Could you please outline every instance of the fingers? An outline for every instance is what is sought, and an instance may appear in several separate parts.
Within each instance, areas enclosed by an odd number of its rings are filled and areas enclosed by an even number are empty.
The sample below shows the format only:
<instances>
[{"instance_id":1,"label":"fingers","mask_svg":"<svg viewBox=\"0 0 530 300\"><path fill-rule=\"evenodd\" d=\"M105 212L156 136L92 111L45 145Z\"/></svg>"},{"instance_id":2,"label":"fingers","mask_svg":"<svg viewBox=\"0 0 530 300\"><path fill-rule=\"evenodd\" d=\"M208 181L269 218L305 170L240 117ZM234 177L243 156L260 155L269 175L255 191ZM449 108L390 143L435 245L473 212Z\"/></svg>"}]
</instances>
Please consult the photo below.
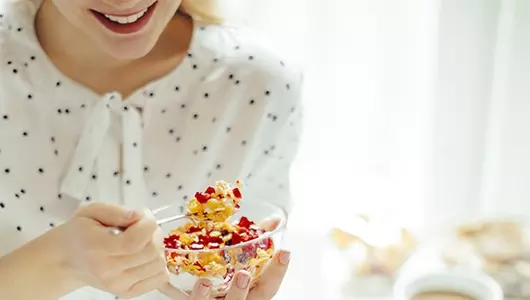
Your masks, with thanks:
<instances>
[{"instance_id":1,"label":"fingers","mask_svg":"<svg viewBox=\"0 0 530 300\"><path fill-rule=\"evenodd\" d=\"M196 283L193 290L189 300L204 300L209 299L209 295L212 287L212 283L210 281L203 279L199 279Z\"/></svg>"},{"instance_id":2,"label":"fingers","mask_svg":"<svg viewBox=\"0 0 530 300\"><path fill-rule=\"evenodd\" d=\"M286 273L289 264L290 258L290 252L284 250L280 250L274 257L272 261L261 278L259 283L249 294L249 299L253 299L254 297L257 299L272 299L279 289L282 281Z\"/></svg>"},{"instance_id":3,"label":"fingers","mask_svg":"<svg viewBox=\"0 0 530 300\"><path fill-rule=\"evenodd\" d=\"M243 300L247 299L247 296L249 292L251 278L250 274L246 271L239 271L237 273L225 298L225 300Z\"/></svg>"},{"instance_id":4,"label":"fingers","mask_svg":"<svg viewBox=\"0 0 530 300\"><path fill-rule=\"evenodd\" d=\"M158 258L150 262L131 269L129 269L122 273L121 279L115 288L119 290L126 290L125 295L129 296L124 298L130 298L129 295L141 295L156 289L161 286L166 282L169 282L167 271L165 268L165 263Z\"/></svg>"},{"instance_id":5,"label":"fingers","mask_svg":"<svg viewBox=\"0 0 530 300\"><path fill-rule=\"evenodd\" d=\"M100 234L96 237L98 243L107 246L106 250L115 255L136 253L147 247L145 246L155 239L155 233L159 228L153 215L147 211L142 212L138 211L128 211L116 206L100 203L93 203L79 209L76 214L77 217L87 218L98 222L104 226L101 227ZM113 236L108 233L108 226L126 228L126 230L117 236Z\"/></svg>"},{"instance_id":6,"label":"fingers","mask_svg":"<svg viewBox=\"0 0 530 300\"><path fill-rule=\"evenodd\" d=\"M137 212L133 211L128 211L116 206L103 203L93 203L88 205L80 207L76 212L74 216L88 218L96 221L100 223L105 226L120 227L127 227L139 220L141 218L141 214Z\"/></svg>"},{"instance_id":7,"label":"fingers","mask_svg":"<svg viewBox=\"0 0 530 300\"><path fill-rule=\"evenodd\" d=\"M188 295L187 295L178 289L176 288L168 282L167 282L157 289L160 292L170 299L175 300L189 300Z\"/></svg>"},{"instance_id":8,"label":"fingers","mask_svg":"<svg viewBox=\"0 0 530 300\"><path fill-rule=\"evenodd\" d=\"M138 221L138 222L127 228L124 232L116 237L121 240L122 248L128 253L134 253L140 251L146 247L155 237L155 233L159 228L155 220L148 217L144 217Z\"/></svg>"},{"instance_id":9,"label":"fingers","mask_svg":"<svg viewBox=\"0 0 530 300\"><path fill-rule=\"evenodd\" d=\"M122 271L135 268L148 263L154 261L158 259L162 262L165 262L165 258L163 250L161 250L155 245L149 244L145 249L135 255L126 255L115 257L115 261L118 269Z\"/></svg>"},{"instance_id":10,"label":"fingers","mask_svg":"<svg viewBox=\"0 0 530 300\"><path fill-rule=\"evenodd\" d=\"M167 274L164 270L150 277L137 282L128 290L127 295L142 295L152 291L154 287L160 286L167 282L168 282ZM131 297L126 297L129 298ZM181 298L176 298L179 299Z\"/></svg>"},{"instance_id":11,"label":"fingers","mask_svg":"<svg viewBox=\"0 0 530 300\"><path fill-rule=\"evenodd\" d=\"M197 281L195 285L191 295L189 296L184 293L172 285L168 282L159 288L158 290L163 294L169 298L175 300L207 300L211 290L212 285L210 281L203 279Z\"/></svg>"},{"instance_id":12,"label":"fingers","mask_svg":"<svg viewBox=\"0 0 530 300\"><path fill-rule=\"evenodd\" d=\"M155 275L161 272L166 272L166 267L164 261L158 258L145 264L129 269L124 272L124 276L131 284L138 281Z\"/></svg>"},{"instance_id":13,"label":"fingers","mask_svg":"<svg viewBox=\"0 0 530 300\"><path fill-rule=\"evenodd\" d=\"M141 216L142 216L140 220L130 226L124 231L116 236L109 233L108 228L101 228L99 234L96 238L98 242L106 252L113 256L135 254L141 252L149 244L159 244L154 242L157 238L156 233L159 229L159 228L154 219L147 217L141 213L137 212Z\"/></svg>"}]
</instances>

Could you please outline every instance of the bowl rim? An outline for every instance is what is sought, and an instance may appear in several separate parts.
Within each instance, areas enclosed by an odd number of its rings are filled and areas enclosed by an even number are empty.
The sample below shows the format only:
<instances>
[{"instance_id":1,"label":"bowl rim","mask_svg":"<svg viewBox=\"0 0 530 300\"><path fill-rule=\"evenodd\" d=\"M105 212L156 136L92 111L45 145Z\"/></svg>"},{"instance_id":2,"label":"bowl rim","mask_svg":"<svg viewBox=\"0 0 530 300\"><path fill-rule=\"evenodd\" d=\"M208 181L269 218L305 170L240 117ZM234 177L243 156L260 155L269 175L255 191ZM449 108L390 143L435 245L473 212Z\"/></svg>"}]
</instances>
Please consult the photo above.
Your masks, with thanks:
<instances>
[{"instance_id":1,"label":"bowl rim","mask_svg":"<svg viewBox=\"0 0 530 300\"><path fill-rule=\"evenodd\" d=\"M448 292L461 293L468 296L488 300L503 300L503 292L501 286L490 276L482 272L467 270L440 270L419 274L405 280L401 279L394 285L393 292L394 296L400 300L410 300L414 295L431 290L438 291L445 288ZM476 290L467 285L472 283L481 288L482 295L478 296Z\"/></svg>"},{"instance_id":2,"label":"bowl rim","mask_svg":"<svg viewBox=\"0 0 530 300\"><path fill-rule=\"evenodd\" d=\"M181 254L200 253L208 253L239 248L255 243L270 237L274 235L279 232L283 231L286 227L289 217L286 209L282 206L266 200L262 200L264 201L250 202L254 205L262 205L272 207L280 211L281 216L280 218L280 222L276 228L271 231L267 231L262 235L257 238L238 244L234 245L226 246L214 249L202 249L198 250L190 249L182 249L168 248L164 247L165 251L172 252L176 252Z\"/></svg>"}]
</instances>

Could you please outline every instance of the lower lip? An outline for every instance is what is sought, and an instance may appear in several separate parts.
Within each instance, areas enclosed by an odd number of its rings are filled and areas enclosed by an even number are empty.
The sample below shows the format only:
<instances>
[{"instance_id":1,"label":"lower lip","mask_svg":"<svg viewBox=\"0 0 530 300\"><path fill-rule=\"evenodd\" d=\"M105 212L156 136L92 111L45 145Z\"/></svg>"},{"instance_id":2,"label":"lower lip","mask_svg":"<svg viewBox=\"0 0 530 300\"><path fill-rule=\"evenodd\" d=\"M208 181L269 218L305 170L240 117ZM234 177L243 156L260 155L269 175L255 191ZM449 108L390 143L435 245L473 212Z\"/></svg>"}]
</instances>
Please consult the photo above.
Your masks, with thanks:
<instances>
[{"instance_id":1,"label":"lower lip","mask_svg":"<svg viewBox=\"0 0 530 300\"><path fill-rule=\"evenodd\" d=\"M143 16L139 19L133 23L127 24L120 24L116 22L112 21L107 18L102 14L96 11L92 10L91 11L98 20L108 29L115 33L120 34L132 34L140 31L147 25L149 21L152 16L158 2L151 5Z\"/></svg>"}]
</instances>

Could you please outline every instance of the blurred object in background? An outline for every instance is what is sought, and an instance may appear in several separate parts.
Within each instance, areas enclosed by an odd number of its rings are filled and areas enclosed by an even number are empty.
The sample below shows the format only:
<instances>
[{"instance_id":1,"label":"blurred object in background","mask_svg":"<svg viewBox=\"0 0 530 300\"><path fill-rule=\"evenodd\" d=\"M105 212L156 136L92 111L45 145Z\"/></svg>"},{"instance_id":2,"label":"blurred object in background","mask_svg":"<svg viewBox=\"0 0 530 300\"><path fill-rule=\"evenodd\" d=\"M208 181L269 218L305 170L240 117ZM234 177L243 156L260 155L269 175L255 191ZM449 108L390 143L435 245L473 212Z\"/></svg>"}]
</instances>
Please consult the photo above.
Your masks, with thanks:
<instances>
[{"instance_id":1,"label":"blurred object in background","mask_svg":"<svg viewBox=\"0 0 530 300\"><path fill-rule=\"evenodd\" d=\"M530 225L521 218L494 218L469 222L453 227L453 231L443 243L441 249L441 253L444 260L450 268L469 268L480 269L497 280L503 289L505 296L517 298L530 298Z\"/></svg>"},{"instance_id":2,"label":"blurred object in background","mask_svg":"<svg viewBox=\"0 0 530 300\"><path fill-rule=\"evenodd\" d=\"M406 278L400 278L394 287L394 300L503 300L505 299L500 285L493 279L489 276L483 273L471 270L464 271L462 270L443 270L445 271L429 272Z\"/></svg>"},{"instance_id":3,"label":"blurred object in background","mask_svg":"<svg viewBox=\"0 0 530 300\"><path fill-rule=\"evenodd\" d=\"M416 237L406 228L386 219L362 215L357 215L346 221L344 226L331 229L329 233L332 244L346 268L346 278L343 288L345 293L350 294L354 293L360 296L378 296L391 290L393 283L400 268L417 247Z\"/></svg>"},{"instance_id":4,"label":"blurred object in background","mask_svg":"<svg viewBox=\"0 0 530 300\"><path fill-rule=\"evenodd\" d=\"M348 292L330 295L346 286L354 290L353 295L382 286L387 283L393 264L373 263L378 247L364 240L364 236L341 222L350 221L352 214L388 215L414 232L421 245L425 237L436 236L433 231L456 217L467 220L493 214L530 213L530 117L530 0L399 0L221 0L241 13L241 22L256 30L290 62L300 63L305 67L304 132L298 157L292 169L291 188L294 204L289 226L290 230L319 238L332 228L341 229L324 246L318 239L298 248L313 251L314 244L327 247L322 263L326 284L325 299L365 299L345 296ZM504 290L521 290L524 295L527 288L517 283L521 274L526 274L527 262L522 259L513 264L506 261L482 260L479 255L472 255L477 248L462 245L460 254L471 253L466 268L485 269L484 261L511 279L516 269L519 273ZM421 262L413 272L421 272L427 265L440 263L439 268L448 268L439 251L436 255L420 259L420 251L413 255ZM353 249L366 249L361 240L371 245L372 258L354 260ZM292 278L313 277L301 267ZM378 273L382 274L364 277L363 283L356 282L355 276ZM300 298L295 293L285 299Z\"/></svg>"}]
</instances>

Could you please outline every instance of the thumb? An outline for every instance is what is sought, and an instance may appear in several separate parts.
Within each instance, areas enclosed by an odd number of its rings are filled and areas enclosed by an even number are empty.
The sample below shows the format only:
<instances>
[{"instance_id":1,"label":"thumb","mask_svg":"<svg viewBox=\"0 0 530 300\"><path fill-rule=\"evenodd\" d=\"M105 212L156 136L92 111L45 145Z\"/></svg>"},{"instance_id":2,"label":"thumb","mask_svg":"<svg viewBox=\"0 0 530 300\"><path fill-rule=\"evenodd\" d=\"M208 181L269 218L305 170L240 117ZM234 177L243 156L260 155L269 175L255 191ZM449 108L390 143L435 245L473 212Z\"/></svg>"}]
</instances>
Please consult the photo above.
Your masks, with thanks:
<instances>
[{"instance_id":1,"label":"thumb","mask_svg":"<svg viewBox=\"0 0 530 300\"><path fill-rule=\"evenodd\" d=\"M128 227L137 222L142 216L141 212L136 211L132 210L126 210L120 207L103 203L93 203L88 205L80 207L75 214L76 217L82 217L91 219L98 222L102 225L108 227Z\"/></svg>"},{"instance_id":2,"label":"thumb","mask_svg":"<svg viewBox=\"0 0 530 300\"><path fill-rule=\"evenodd\" d=\"M274 218L272 219L268 219L259 224L259 226L263 229L267 231L272 231L274 230L280 225L281 221L280 219Z\"/></svg>"}]
</instances>

